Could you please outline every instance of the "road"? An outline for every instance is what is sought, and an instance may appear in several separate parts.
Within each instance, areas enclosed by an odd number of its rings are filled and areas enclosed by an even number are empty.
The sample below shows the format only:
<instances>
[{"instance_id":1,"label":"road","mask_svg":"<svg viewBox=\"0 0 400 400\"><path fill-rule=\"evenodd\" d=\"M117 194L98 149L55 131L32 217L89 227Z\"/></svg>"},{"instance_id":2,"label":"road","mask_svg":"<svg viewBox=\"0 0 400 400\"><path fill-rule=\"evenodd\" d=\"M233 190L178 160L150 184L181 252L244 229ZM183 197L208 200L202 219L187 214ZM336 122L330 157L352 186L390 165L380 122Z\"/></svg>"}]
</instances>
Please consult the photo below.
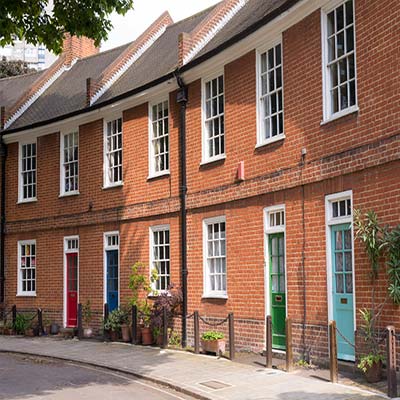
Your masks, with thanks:
<instances>
[{"instance_id":1,"label":"road","mask_svg":"<svg viewBox=\"0 0 400 400\"><path fill-rule=\"evenodd\" d=\"M15 355L0 353L0 399L15 400L22 399L65 400L75 399L96 400L102 399L111 400L188 400L192 398L157 385L140 380L130 376L84 365L30 356Z\"/></svg>"}]
</instances>

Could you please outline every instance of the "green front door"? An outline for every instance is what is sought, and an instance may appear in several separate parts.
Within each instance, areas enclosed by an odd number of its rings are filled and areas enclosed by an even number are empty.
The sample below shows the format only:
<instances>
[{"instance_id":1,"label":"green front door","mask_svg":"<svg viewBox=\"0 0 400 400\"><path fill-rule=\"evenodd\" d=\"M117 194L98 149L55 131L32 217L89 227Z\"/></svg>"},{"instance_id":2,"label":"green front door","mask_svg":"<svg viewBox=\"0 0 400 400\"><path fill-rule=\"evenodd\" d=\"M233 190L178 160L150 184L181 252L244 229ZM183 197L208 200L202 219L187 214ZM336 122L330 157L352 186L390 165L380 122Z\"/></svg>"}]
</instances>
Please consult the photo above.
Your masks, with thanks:
<instances>
[{"instance_id":1,"label":"green front door","mask_svg":"<svg viewBox=\"0 0 400 400\"><path fill-rule=\"evenodd\" d=\"M338 359L354 361L355 357L354 342L354 318L353 295L353 274L352 233L350 224L342 224L340 225L335 225L331 227L332 271L332 293L333 317L336 322L337 328L342 335L337 334L337 339Z\"/></svg>"},{"instance_id":2,"label":"green front door","mask_svg":"<svg viewBox=\"0 0 400 400\"><path fill-rule=\"evenodd\" d=\"M284 233L269 234L269 262L270 284L270 300L272 324L272 332L273 336L272 341L273 348L278 349L285 349L285 329L286 307L285 273L285 256Z\"/></svg>"}]
</instances>

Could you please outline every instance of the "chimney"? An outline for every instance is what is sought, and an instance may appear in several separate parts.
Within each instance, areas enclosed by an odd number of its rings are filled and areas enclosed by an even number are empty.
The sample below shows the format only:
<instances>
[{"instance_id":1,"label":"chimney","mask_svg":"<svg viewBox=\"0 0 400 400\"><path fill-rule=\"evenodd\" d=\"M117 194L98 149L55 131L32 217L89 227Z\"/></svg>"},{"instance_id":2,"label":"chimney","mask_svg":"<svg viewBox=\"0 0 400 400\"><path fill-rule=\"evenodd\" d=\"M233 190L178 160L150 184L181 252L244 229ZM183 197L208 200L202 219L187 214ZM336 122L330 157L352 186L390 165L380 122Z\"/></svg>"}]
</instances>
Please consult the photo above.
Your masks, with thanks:
<instances>
[{"instance_id":1,"label":"chimney","mask_svg":"<svg viewBox=\"0 0 400 400\"><path fill-rule=\"evenodd\" d=\"M99 53L99 48L95 46L93 40L83 36L82 37L72 36L68 33L66 33L64 38L62 55L63 54L65 58L65 65L70 67L75 59L79 59L93 55Z\"/></svg>"}]
</instances>

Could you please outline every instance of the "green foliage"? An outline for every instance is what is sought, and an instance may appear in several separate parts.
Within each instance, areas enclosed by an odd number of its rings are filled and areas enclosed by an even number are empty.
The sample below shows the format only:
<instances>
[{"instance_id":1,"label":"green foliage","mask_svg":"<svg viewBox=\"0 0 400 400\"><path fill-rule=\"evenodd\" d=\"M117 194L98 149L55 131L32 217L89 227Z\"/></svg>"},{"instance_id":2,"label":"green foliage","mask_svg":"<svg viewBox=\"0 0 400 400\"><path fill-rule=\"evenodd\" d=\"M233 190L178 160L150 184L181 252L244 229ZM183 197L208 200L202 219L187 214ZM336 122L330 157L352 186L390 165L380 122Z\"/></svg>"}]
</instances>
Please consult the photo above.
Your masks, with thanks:
<instances>
[{"instance_id":1,"label":"green foliage","mask_svg":"<svg viewBox=\"0 0 400 400\"><path fill-rule=\"evenodd\" d=\"M114 331L118 331L121 329L121 325L129 323L129 315L125 310L121 309L116 309L111 312L108 316L108 317L104 323L104 329Z\"/></svg>"},{"instance_id":2,"label":"green foliage","mask_svg":"<svg viewBox=\"0 0 400 400\"><path fill-rule=\"evenodd\" d=\"M372 277L374 280L377 276L379 267L379 259L382 255L383 250L385 243L385 229L380 226L378 220L376 213L372 210L367 212L364 214L359 210L354 210L354 223L356 239L359 239L364 245L365 250L370 261L372 270Z\"/></svg>"},{"instance_id":3,"label":"green foliage","mask_svg":"<svg viewBox=\"0 0 400 400\"><path fill-rule=\"evenodd\" d=\"M386 263L389 280L389 286L388 288L389 296L395 304L400 304L400 224L394 228L386 233L385 242L387 253L387 259Z\"/></svg>"},{"instance_id":4,"label":"green foliage","mask_svg":"<svg viewBox=\"0 0 400 400\"><path fill-rule=\"evenodd\" d=\"M17 334L24 334L26 330L30 327L31 316L23 314L17 314L16 319L14 324L13 329Z\"/></svg>"},{"instance_id":5,"label":"green foliage","mask_svg":"<svg viewBox=\"0 0 400 400\"><path fill-rule=\"evenodd\" d=\"M20 60L14 61L7 61L6 57L3 56L0 62L0 79L8 77L16 76L25 74L30 73L35 71L35 69L33 69L29 68L26 62Z\"/></svg>"},{"instance_id":6,"label":"green foliage","mask_svg":"<svg viewBox=\"0 0 400 400\"><path fill-rule=\"evenodd\" d=\"M361 357L360 361L357 367L365 373L366 373L368 369L372 367L374 363L384 362L384 358L382 355L376 354L370 354L365 356Z\"/></svg>"},{"instance_id":7,"label":"green foliage","mask_svg":"<svg viewBox=\"0 0 400 400\"><path fill-rule=\"evenodd\" d=\"M12 44L16 36L19 39L25 38L26 41L35 45L41 43L57 54L61 53L63 37L67 31L72 35L89 37L94 40L97 46L102 40L106 40L112 26L109 15L114 12L123 15L129 10L133 8L133 0L103 0L99 1L87 0L54 0L54 6L52 10L49 9L49 0L13 0L0 0L0 30L1 34L0 45Z\"/></svg>"},{"instance_id":8,"label":"green foliage","mask_svg":"<svg viewBox=\"0 0 400 400\"><path fill-rule=\"evenodd\" d=\"M82 310L82 316L85 323L88 326L92 320L92 315L91 304L90 300L86 300L88 301L83 305Z\"/></svg>"},{"instance_id":9,"label":"green foliage","mask_svg":"<svg viewBox=\"0 0 400 400\"><path fill-rule=\"evenodd\" d=\"M224 334L220 332L214 331L207 331L202 334L201 339L205 341L210 341L224 339Z\"/></svg>"},{"instance_id":10,"label":"green foliage","mask_svg":"<svg viewBox=\"0 0 400 400\"><path fill-rule=\"evenodd\" d=\"M175 331L170 328L168 329L169 337L169 345L174 346L179 346L181 343L181 338L179 334Z\"/></svg>"},{"instance_id":11,"label":"green foliage","mask_svg":"<svg viewBox=\"0 0 400 400\"><path fill-rule=\"evenodd\" d=\"M301 359L295 363L295 367L296 366L304 368L311 368L311 366L306 360L302 359Z\"/></svg>"}]
</instances>

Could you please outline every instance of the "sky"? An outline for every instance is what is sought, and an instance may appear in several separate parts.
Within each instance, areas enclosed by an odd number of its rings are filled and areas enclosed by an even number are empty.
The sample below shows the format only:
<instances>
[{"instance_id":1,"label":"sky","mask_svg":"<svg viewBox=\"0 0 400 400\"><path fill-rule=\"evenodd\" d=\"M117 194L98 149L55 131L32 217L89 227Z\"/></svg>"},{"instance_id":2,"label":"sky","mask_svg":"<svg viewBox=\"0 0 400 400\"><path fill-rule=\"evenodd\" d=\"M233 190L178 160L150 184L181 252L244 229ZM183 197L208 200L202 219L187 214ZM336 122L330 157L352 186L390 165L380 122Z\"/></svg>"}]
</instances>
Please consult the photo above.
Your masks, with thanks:
<instances>
[{"instance_id":1,"label":"sky","mask_svg":"<svg viewBox=\"0 0 400 400\"><path fill-rule=\"evenodd\" d=\"M110 49L131 41L137 37L156 19L165 11L169 11L172 19L176 22L217 3L221 0L134 0L134 9L128 12L124 17L114 13L111 18L114 28L109 34L108 40L102 44L101 51Z\"/></svg>"}]
</instances>

